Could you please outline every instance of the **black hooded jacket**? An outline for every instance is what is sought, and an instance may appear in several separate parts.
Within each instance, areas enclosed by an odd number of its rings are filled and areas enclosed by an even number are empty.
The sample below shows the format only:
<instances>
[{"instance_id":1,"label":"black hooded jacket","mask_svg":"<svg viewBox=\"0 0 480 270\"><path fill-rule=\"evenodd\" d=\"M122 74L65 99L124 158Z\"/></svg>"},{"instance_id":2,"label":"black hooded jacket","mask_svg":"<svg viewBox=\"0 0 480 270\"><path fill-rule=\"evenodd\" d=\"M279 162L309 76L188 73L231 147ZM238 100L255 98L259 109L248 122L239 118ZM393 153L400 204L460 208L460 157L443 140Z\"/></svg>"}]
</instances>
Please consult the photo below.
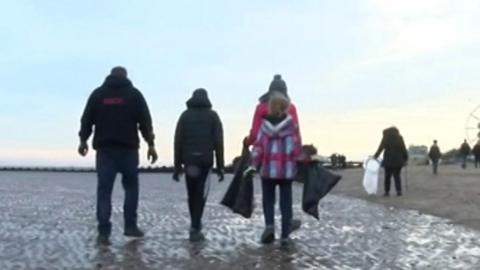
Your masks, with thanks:
<instances>
[{"instance_id":1,"label":"black hooded jacket","mask_svg":"<svg viewBox=\"0 0 480 270\"><path fill-rule=\"evenodd\" d=\"M193 94L192 98L187 101L187 110L182 113L177 123L174 140L174 160L176 169L180 169L184 165L213 166L213 152L215 152L216 165L218 169L224 169L224 157L223 130L221 121L217 113L211 109L212 106L208 98L207 92L203 89L197 89Z\"/></svg>"},{"instance_id":2,"label":"black hooded jacket","mask_svg":"<svg viewBox=\"0 0 480 270\"><path fill-rule=\"evenodd\" d=\"M383 137L377 151L374 156L376 159L384 150L383 166L389 168L398 168L404 166L408 159L408 154L403 138L400 134L397 128L391 127L383 131Z\"/></svg>"},{"instance_id":3,"label":"black hooded jacket","mask_svg":"<svg viewBox=\"0 0 480 270\"><path fill-rule=\"evenodd\" d=\"M471 149L470 145L466 142L462 143L462 144L460 148L460 151L461 155L467 156L470 155L471 151Z\"/></svg>"},{"instance_id":4,"label":"black hooded jacket","mask_svg":"<svg viewBox=\"0 0 480 270\"><path fill-rule=\"evenodd\" d=\"M154 145L154 136L151 117L146 101L139 90L134 87L128 78L120 76L109 75L106 79L103 85L93 91L89 98L81 119L81 128L79 134L81 141L87 141L91 134L94 126L93 149L112 148L139 148L139 142L138 130L140 130L145 141L152 146Z\"/></svg>"}]
</instances>

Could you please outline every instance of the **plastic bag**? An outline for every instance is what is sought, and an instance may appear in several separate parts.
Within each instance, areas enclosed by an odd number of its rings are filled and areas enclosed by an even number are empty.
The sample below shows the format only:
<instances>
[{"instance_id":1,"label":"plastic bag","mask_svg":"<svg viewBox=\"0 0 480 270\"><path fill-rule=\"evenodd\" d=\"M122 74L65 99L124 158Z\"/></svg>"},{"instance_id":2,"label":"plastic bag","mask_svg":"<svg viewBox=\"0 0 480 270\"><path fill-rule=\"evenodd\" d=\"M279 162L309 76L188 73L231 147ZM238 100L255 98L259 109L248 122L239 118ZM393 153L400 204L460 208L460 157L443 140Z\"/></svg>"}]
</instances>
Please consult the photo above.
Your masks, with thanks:
<instances>
[{"instance_id":1,"label":"plastic bag","mask_svg":"<svg viewBox=\"0 0 480 270\"><path fill-rule=\"evenodd\" d=\"M250 164L250 153L247 148L242 149L242 154L237 167L234 173L234 176L229 186L225 195L220 203L225 206L231 209L235 213L237 213L247 218L250 218L253 212L254 205L253 202L254 198L253 181L253 176L251 175L245 178L243 176L243 172L247 169Z\"/></svg>"},{"instance_id":2,"label":"plastic bag","mask_svg":"<svg viewBox=\"0 0 480 270\"><path fill-rule=\"evenodd\" d=\"M254 208L254 193L253 178L253 174L249 174L248 176L244 177L241 181L239 191L236 198L235 203L232 209L234 213L239 214L246 218L251 218Z\"/></svg>"},{"instance_id":3,"label":"plastic bag","mask_svg":"<svg viewBox=\"0 0 480 270\"><path fill-rule=\"evenodd\" d=\"M303 193L302 206L303 211L317 219L319 219L318 208L319 201L326 195L327 195L334 186L338 183L341 178L341 176L333 173L322 166L317 162L310 162L310 163L303 165L299 168L301 177L304 183Z\"/></svg>"},{"instance_id":4,"label":"plastic bag","mask_svg":"<svg viewBox=\"0 0 480 270\"><path fill-rule=\"evenodd\" d=\"M250 161L250 153L247 148L242 149L242 154L238 163L238 165L235 169L234 174L232 181L229 186L225 195L220 203L228 208L232 209L235 203L240 187L241 181L243 176L243 172L248 168Z\"/></svg>"},{"instance_id":5,"label":"plastic bag","mask_svg":"<svg viewBox=\"0 0 480 270\"><path fill-rule=\"evenodd\" d=\"M380 162L370 157L365 161L363 165L364 169L363 185L366 191L369 195L376 194L378 189L378 180L379 176Z\"/></svg>"}]
</instances>

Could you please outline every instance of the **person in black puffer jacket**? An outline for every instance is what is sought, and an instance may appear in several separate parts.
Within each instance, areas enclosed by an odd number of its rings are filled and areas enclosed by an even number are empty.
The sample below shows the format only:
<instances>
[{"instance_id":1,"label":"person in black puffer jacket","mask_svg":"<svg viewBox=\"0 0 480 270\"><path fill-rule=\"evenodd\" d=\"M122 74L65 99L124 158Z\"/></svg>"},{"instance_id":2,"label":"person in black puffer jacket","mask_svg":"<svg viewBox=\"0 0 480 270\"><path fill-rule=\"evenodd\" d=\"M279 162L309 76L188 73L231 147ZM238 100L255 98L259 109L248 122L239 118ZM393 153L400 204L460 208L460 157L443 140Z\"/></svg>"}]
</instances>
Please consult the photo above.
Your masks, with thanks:
<instances>
[{"instance_id":1,"label":"person in black puffer jacket","mask_svg":"<svg viewBox=\"0 0 480 270\"><path fill-rule=\"evenodd\" d=\"M383 137L377 151L374 156L377 159L384 150L383 165L385 169L385 192L384 196L389 196L391 180L392 174L395 181L395 185L397 196L402 196L401 175L401 170L403 166L407 164L408 158L408 154L403 138L396 127L391 127L383 130Z\"/></svg>"},{"instance_id":2,"label":"person in black puffer jacket","mask_svg":"<svg viewBox=\"0 0 480 270\"><path fill-rule=\"evenodd\" d=\"M224 175L224 161L223 130L221 121L217 113L211 109L212 106L205 89L198 89L193 92L193 96L187 101L187 110L183 112L178 121L175 133L174 144L174 156L175 172L172 178L178 182L181 173L185 168L189 210L191 218L190 241L199 241L205 239L201 231L202 227L201 220L209 187L208 179L214 163L214 152L219 181L223 181Z\"/></svg>"}]
</instances>

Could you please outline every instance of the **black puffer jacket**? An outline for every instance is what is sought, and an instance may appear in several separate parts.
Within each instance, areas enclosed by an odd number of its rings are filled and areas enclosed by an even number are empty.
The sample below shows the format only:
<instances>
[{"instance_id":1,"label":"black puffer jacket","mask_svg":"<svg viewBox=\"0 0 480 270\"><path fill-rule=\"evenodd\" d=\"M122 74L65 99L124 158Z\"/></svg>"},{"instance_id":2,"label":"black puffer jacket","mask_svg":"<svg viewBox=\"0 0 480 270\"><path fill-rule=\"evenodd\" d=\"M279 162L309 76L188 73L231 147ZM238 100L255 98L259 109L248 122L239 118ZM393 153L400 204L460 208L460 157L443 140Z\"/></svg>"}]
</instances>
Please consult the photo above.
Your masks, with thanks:
<instances>
[{"instance_id":1,"label":"black puffer jacket","mask_svg":"<svg viewBox=\"0 0 480 270\"><path fill-rule=\"evenodd\" d=\"M81 119L81 128L79 134L81 141L87 141L91 134L94 126L94 133L93 145L94 149L111 148L139 148L139 142L138 130L141 130L142 135L149 145L154 145L154 135L150 113L146 102L140 91L134 87L129 79L121 76L109 75L106 79L102 86L94 90L90 96Z\"/></svg>"},{"instance_id":2,"label":"black puffer jacket","mask_svg":"<svg viewBox=\"0 0 480 270\"><path fill-rule=\"evenodd\" d=\"M379 147L377 151L374 155L376 159L384 150L384 154L383 163L384 167L393 168L403 167L408 159L408 154L403 138L396 127L391 127L383 131L383 137Z\"/></svg>"},{"instance_id":3,"label":"black puffer jacket","mask_svg":"<svg viewBox=\"0 0 480 270\"><path fill-rule=\"evenodd\" d=\"M480 145L478 142L473 148L472 152L476 159L480 159Z\"/></svg>"},{"instance_id":4,"label":"black puffer jacket","mask_svg":"<svg viewBox=\"0 0 480 270\"><path fill-rule=\"evenodd\" d=\"M213 166L213 152L215 152L217 169L224 169L224 163L223 129L221 121L217 113L211 109L212 106L209 100L206 90L202 89L198 89L194 91L192 98L187 101L187 110L183 112L178 121L175 133L174 144L174 152L175 166L178 170L184 165Z\"/></svg>"}]
</instances>

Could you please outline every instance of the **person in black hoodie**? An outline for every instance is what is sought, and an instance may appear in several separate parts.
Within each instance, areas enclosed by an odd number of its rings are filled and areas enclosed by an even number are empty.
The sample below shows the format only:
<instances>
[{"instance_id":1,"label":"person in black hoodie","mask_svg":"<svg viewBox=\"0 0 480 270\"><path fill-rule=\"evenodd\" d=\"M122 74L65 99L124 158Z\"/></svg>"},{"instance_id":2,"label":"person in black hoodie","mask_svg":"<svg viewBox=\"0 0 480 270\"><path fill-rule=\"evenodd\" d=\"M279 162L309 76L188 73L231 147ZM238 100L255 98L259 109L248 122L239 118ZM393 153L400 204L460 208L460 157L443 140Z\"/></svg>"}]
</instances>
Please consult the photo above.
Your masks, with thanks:
<instances>
[{"instance_id":1,"label":"person in black hoodie","mask_svg":"<svg viewBox=\"0 0 480 270\"><path fill-rule=\"evenodd\" d=\"M438 167L439 159L440 159L442 155L439 147L437 143L437 140L434 140L432 145L429 151L429 157L432 163L433 170L433 174L437 175Z\"/></svg>"},{"instance_id":2,"label":"person in black hoodie","mask_svg":"<svg viewBox=\"0 0 480 270\"><path fill-rule=\"evenodd\" d=\"M209 179L214 161L214 153L220 183L224 178L224 157L223 130L221 121L217 113L213 110L206 89L198 89L193 92L193 96L187 101L187 110L183 112L178 121L176 128L174 140L174 156L175 172L172 178L178 182L181 173L185 169L189 211L191 219L190 236L190 240L194 242L203 240L202 225L201 221L206 200L209 188Z\"/></svg>"},{"instance_id":3,"label":"person in black hoodie","mask_svg":"<svg viewBox=\"0 0 480 270\"><path fill-rule=\"evenodd\" d=\"M466 169L468 157L471 153L471 148L467 141L465 139L460 148L460 154L462 159L462 163L461 167L464 169Z\"/></svg>"},{"instance_id":4,"label":"person in black hoodie","mask_svg":"<svg viewBox=\"0 0 480 270\"><path fill-rule=\"evenodd\" d=\"M89 98L81 118L81 126L79 134L80 140L78 151L81 156L85 156L88 152L88 146L87 142L94 128L93 148L97 150L96 157L96 167L98 180L97 191L98 244L110 245L109 237L111 233L111 199L115 178L119 171L122 175L122 184L125 190L124 211L124 235L134 237L143 237L144 233L137 227L137 213L139 192L138 171L139 156L138 151L139 145L138 128L149 147L147 154L148 159L153 163L157 160L157 154L154 147L154 135L151 118L147 104L140 91L135 88L127 77L127 70L122 67L114 67L101 86L94 90Z\"/></svg>"},{"instance_id":5,"label":"person in black hoodie","mask_svg":"<svg viewBox=\"0 0 480 270\"><path fill-rule=\"evenodd\" d=\"M475 168L479 168L478 167L480 163L480 141L478 141L473 148L472 152L474 156L475 162Z\"/></svg>"},{"instance_id":6,"label":"person in black hoodie","mask_svg":"<svg viewBox=\"0 0 480 270\"><path fill-rule=\"evenodd\" d=\"M385 192L384 196L389 196L391 180L392 174L395 181L395 185L397 196L402 196L401 175L401 169L406 163L408 159L408 154L403 138L396 127L391 127L383 130L383 137L377 151L374 156L377 159L383 151L384 152L383 163L385 170Z\"/></svg>"}]
</instances>

